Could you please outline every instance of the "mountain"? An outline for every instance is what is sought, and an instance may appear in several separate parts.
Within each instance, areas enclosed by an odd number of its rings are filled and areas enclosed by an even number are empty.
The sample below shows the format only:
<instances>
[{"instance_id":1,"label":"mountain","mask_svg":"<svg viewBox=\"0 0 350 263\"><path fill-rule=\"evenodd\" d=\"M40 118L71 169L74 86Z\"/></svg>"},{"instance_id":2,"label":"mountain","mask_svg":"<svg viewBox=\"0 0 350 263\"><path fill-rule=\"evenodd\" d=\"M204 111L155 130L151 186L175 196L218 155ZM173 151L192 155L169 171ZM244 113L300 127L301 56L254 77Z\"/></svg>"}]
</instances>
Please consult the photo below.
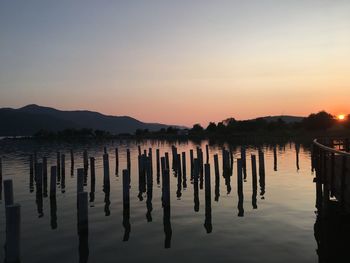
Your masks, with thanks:
<instances>
[{"instance_id":1,"label":"mountain","mask_svg":"<svg viewBox=\"0 0 350 263\"><path fill-rule=\"evenodd\" d=\"M88 128L96 130L104 130L113 134L128 133L133 133L138 129L147 129L151 131L159 130L162 128L167 128L171 126L178 127L174 125L169 125L154 123L145 123L131 117L125 116L112 116L106 115L96 112L82 110L74 111L64 111L32 104L18 109L6 108L0 108L0 115L1 124L0 129L0 136L25 136L32 135L41 129L53 131L58 131L70 128L80 129L83 128Z\"/></svg>"},{"instance_id":2,"label":"mountain","mask_svg":"<svg viewBox=\"0 0 350 263\"><path fill-rule=\"evenodd\" d=\"M268 122L274 122L280 119L287 123L296 123L301 122L304 118L305 117L294 116L284 115L280 115L278 116L270 116L262 117L262 119L266 120Z\"/></svg>"}]
</instances>

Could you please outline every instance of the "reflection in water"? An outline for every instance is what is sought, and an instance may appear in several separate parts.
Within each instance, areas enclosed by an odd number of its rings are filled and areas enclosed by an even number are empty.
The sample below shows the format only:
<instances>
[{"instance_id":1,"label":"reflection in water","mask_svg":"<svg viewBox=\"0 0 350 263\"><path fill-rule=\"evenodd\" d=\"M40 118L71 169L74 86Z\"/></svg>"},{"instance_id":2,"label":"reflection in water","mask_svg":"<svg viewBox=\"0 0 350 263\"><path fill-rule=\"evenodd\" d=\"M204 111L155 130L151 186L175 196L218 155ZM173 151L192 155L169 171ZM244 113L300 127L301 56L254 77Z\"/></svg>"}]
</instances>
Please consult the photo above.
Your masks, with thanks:
<instances>
[{"instance_id":1,"label":"reflection in water","mask_svg":"<svg viewBox=\"0 0 350 263\"><path fill-rule=\"evenodd\" d=\"M274 162L274 171L277 171L277 149L275 144L273 148Z\"/></svg>"},{"instance_id":2,"label":"reflection in water","mask_svg":"<svg viewBox=\"0 0 350 263\"><path fill-rule=\"evenodd\" d=\"M300 169L299 162L299 156L300 148L300 144L296 143L295 145L296 155L296 165L298 171Z\"/></svg>"},{"instance_id":3,"label":"reflection in water","mask_svg":"<svg viewBox=\"0 0 350 263\"><path fill-rule=\"evenodd\" d=\"M316 252L320 263L331 263L335 262L340 263L345 263L349 261L349 248L348 248L350 232L350 215L348 214L341 213L340 205L338 202L330 201L328 205L328 210L325 215L321 210L318 210L317 215L316 221L314 225L314 234L317 245L317 249Z\"/></svg>"},{"instance_id":4,"label":"reflection in water","mask_svg":"<svg viewBox=\"0 0 350 263\"><path fill-rule=\"evenodd\" d=\"M256 160L256 156L252 154L251 156L252 174L252 203L253 209L257 209L257 177Z\"/></svg>"},{"instance_id":5,"label":"reflection in water","mask_svg":"<svg viewBox=\"0 0 350 263\"><path fill-rule=\"evenodd\" d=\"M202 164L201 166L202 153L201 149L197 149L196 157L193 161L188 163L187 173L191 174L193 186L194 211L198 212L200 208L199 184L201 178L204 190L202 198L202 202L205 202L204 212L205 219L201 215L202 220L204 219L204 228L207 233L211 233L216 231L217 227L213 230L212 213L211 187L215 188L215 195L214 200L219 202L220 191L226 191L226 186L228 194L231 191L231 175L236 172L233 168L233 153L237 153L241 149L231 147L229 151L225 152L225 158L228 164L221 169L215 167L212 171L215 171L215 182L210 176L207 176L207 165L204 165L204 173L201 174ZM153 175L149 170L149 156L145 156L142 151L141 159L139 162L140 167L139 178L139 197L146 199L146 204L147 210L146 217L148 222L155 221L157 220L156 216L157 214L155 210L153 210L153 205L156 207L160 206L159 202L160 188L153 188ZM103 193L95 190L95 188L102 185L102 177L97 177L95 180L95 160L96 159L90 158L90 169L89 169L91 176L87 184L89 184L89 194L90 206L94 206L95 196L96 194L96 202L102 203L104 194L104 213L106 216L110 214L110 206L111 202L110 197L110 190L113 192L117 183L121 181L116 179L111 181L111 186L103 184ZM192 191L185 190L186 176L186 169L185 165L186 161L185 152L180 152L180 147L176 150L177 154L173 164L175 169L176 179L172 176L171 177L172 182L174 183L170 189L173 194L176 192L177 198L181 197L185 201L192 198ZM256 162L258 158L258 156L252 155L251 159L252 163L252 205L255 210L257 207L258 184L257 177L257 172L259 172L259 184L261 197L264 198L265 190L265 174L263 169L257 170ZM253 149L249 148L245 154L242 149L241 156L242 160L237 160L237 165L242 167L237 169L237 173L238 216L247 216L248 213L244 214L244 198L243 185L245 174L243 164L243 156L248 154L248 158ZM171 217L171 209L170 204L166 204L166 202L162 202L163 206L163 224L165 237L164 246L166 249L171 247L172 232ZM43 211L43 197L47 191L47 177L45 182L45 167L47 164L43 166L43 178L42 185L40 184L41 180L36 175L36 194L35 198L39 216ZM121 229L124 242L125 241L129 241L131 231L130 216L130 205L123 205L123 213L119 215L122 222L123 229ZM57 201L61 203L58 206L65 210L66 204L60 202L61 198L58 196L56 201L56 196L50 196L50 224L52 229L58 229L57 210ZM80 262L87 262L89 255L88 233L80 232L79 235L79 248ZM317 235L317 239L319 246L318 252L324 256L325 252L321 252L325 245L319 230L316 230L323 227L325 223L320 222L321 218L318 217L315 226L315 238ZM69 178L64 178L64 167L63 162L64 158L62 154L60 158L61 164L61 189L63 189L66 180L67 188L67 194L70 190L70 183L76 181ZM153 168L157 168L157 184L163 183L164 179L160 178L165 169L169 169L166 164L170 159L162 157L162 170L156 166ZM234 206L232 203L232 197L223 197L220 204L215 203L215 207L214 211L218 211L218 217L222 215L222 207L226 202L230 198L230 207L228 210ZM276 148L268 147L270 150L267 161L269 164L273 156L274 162L273 170L277 170L277 155L276 157L271 154L272 148L275 156ZM29 187L34 188L34 173L30 174L29 182L33 185ZM92 208L92 213L95 213L99 216L103 216L103 212L99 208L98 211ZM220 183L221 171L226 184L221 183L222 190L220 188ZM101 173L102 164L98 163L97 166L97 174ZM137 195L137 183L136 179L132 187L136 187L134 194ZM117 199L114 203L116 206L116 210L122 211L117 206L119 203ZM180 208L178 203L177 205L172 207L173 211ZM211 148L211 154L217 153L217 148L213 148L213 151ZM157 162L159 151L156 151L156 157L153 163ZM64 229L63 224L66 222L60 221L60 228ZM132 167L137 169L137 165L138 164L133 162ZM38 167L32 170L38 173L40 169ZM112 198L118 198L118 194L112 194ZM262 164L264 160L259 156L259 162ZM77 166L81 165L81 160L77 160ZM31 209L35 212L34 202L30 203L34 209ZM292 167L295 167L294 158L292 161ZM122 158L122 155L120 166L124 166ZM176 223L176 218L172 217L173 223ZM189 215L189 217L194 215L198 216L197 212L192 215ZM50 164L52 163L52 159L48 159ZM280 169L284 169L284 165L278 168ZM137 179L137 170L134 175ZM250 168L248 164L248 172L250 172ZM214 163L216 167L215 156L214 158ZM246 204L245 210L249 209ZM211 181L213 180L213 186L211 186ZM193 150L189 152L193 155ZM144 206L140 208L144 211ZM135 211L137 216L139 211ZM281 157L283 152L280 151ZM303 158L304 154L299 157ZM27 164L25 164L26 168L28 169ZM163 185L162 190L166 187ZM43 159L43 163L45 163L45 159ZM95 214L93 218L97 218ZM134 155L132 159L133 161L135 156ZM235 185L235 180L232 184ZM221 219L216 221L221 222ZM266 176L270 175L268 172ZM37 156L42 156L41 154Z\"/></svg>"},{"instance_id":6,"label":"reflection in water","mask_svg":"<svg viewBox=\"0 0 350 263\"><path fill-rule=\"evenodd\" d=\"M211 233L212 231L212 219L211 200L211 189L210 170L210 166L207 162L207 164L205 164L205 221L204 226L206 230L207 233Z\"/></svg>"},{"instance_id":7,"label":"reflection in water","mask_svg":"<svg viewBox=\"0 0 350 263\"><path fill-rule=\"evenodd\" d=\"M30 155L30 171L29 184L29 188L31 194L34 190L34 159L33 155Z\"/></svg>"},{"instance_id":8,"label":"reflection in water","mask_svg":"<svg viewBox=\"0 0 350 263\"><path fill-rule=\"evenodd\" d=\"M193 184L194 190L194 211L197 212L199 211L200 202L199 201L199 189L198 185L199 169L199 162L197 158L195 159L194 160L194 180Z\"/></svg>"},{"instance_id":9,"label":"reflection in water","mask_svg":"<svg viewBox=\"0 0 350 263\"><path fill-rule=\"evenodd\" d=\"M125 230L124 233L123 241L128 241L129 239L131 229L130 220L130 189L129 184L130 186L130 179L129 172L126 168L126 170L123 170L123 179L122 183L123 185L123 221L122 223Z\"/></svg>"},{"instance_id":10,"label":"reflection in water","mask_svg":"<svg viewBox=\"0 0 350 263\"><path fill-rule=\"evenodd\" d=\"M57 221L57 208L56 195L50 195L50 221L51 229L57 229L58 226Z\"/></svg>"},{"instance_id":11,"label":"reflection in water","mask_svg":"<svg viewBox=\"0 0 350 263\"><path fill-rule=\"evenodd\" d=\"M238 211L239 209L238 215L239 217L243 217L244 216L243 199L243 183L242 172L243 168L242 165L243 163L241 159L238 159L237 162L237 185L238 203Z\"/></svg>"},{"instance_id":12,"label":"reflection in water","mask_svg":"<svg viewBox=\"0 0 350 263\"><path fill-rule=\"evenodd\" d=\"M39 219L40 218L44 216L43 209L43 192L42 188L43 176L43 168L42 163L37 163L35 171L36 175L35 177L36 185L36 202L38 214Z\"/></svg>"},{"instance_id":13,"label":"reflection in water","mask_svg":"<svg viewBox=\"0 0 350 263\"><path fill-rule=\"evenodd\" d=\"M66 188L65 181L65 156L63 153L61 156L61 192L64 193L65 193L65 186Z\"/></svg>"},{"instance_id":14,"label":"reflection in water","mask_svg":"<svg viewBox=\"0 0 350 263\"><path fill-rule=\"evenodd\" d=\"M259 175L260 193L261 199L264 199L265 191L265 171L264 158L264 154L262 150L260 148L258 152L259 156Z\"/></svg>"},{"instance_id":15,"label":"reflection in water","mask_svg":"<svg viewBox=\"0 0 350 263\"><path fill-rule=\"evenodd\" d=\"M48 197L47 182L48 182L47 179L48 174L47 165L47 158L45 157L43 157L43 197Z\"/></svg>"}]
</instances>

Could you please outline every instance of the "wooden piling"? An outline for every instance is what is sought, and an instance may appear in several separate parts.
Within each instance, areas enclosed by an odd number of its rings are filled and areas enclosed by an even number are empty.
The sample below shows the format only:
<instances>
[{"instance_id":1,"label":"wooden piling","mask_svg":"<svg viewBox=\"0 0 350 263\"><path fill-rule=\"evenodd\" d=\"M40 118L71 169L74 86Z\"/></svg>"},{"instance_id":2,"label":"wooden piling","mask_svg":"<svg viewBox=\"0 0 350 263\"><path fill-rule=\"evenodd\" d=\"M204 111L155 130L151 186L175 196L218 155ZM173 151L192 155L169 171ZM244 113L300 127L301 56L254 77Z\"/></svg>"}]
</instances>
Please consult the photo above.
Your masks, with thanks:
<instances>
[{"instance_id":1,"label":"wooden piling","mask_svg":"<svg viewBox=\"0 0 350 263\"><path fill-rule=\"evenodd\" d=\"M163 203L164 207L170 207L170 177L169 170L165 170L164 173L164 179L163 177L164 183L164 188Z\"/></svg>"},{"instance_id":2,"label":"wooden piling","mask_svg":"<svg viewBox=\"0 0 350 263\"><path fill-rule=\"evenodd\" d=\"M273 148L274 162L274 171L277 171L277 151L276 146L275 144Z\"/></svg>"},{"instance_id":3,"label":"wooden piling","mask_svg":"<svg viewBox=\"0 0 350 263\"><path fill-rule=\"evenodd\" d=\"M209 163L209 145L206 145L206 163Z\"/></svg>"},{"instance_id":4,"label":"wooden piling","mask_svg":"<svg viewBox=\"0 0 350 263\"><path fill-rule=\"evenodd\" d=\"M187 188L187 174L186 159L186 152L182 152L182 167L183 183L183 187L186 188Z\"/></svg>"},{"instance_id":5,"label":"wooden piling","mask_svg":"<svg viewBox=\"0 0 350 263\"><path fill-rule=\"evenodd\" d=\"M47 189L47 183L48 181L47 182L48 177L47 179L48 174L47 165L47 157L43 157L43 197L47 197L48 196Z\"/></svg>"},{"instance_id":6,"label":"wooden piling","mask_svg":"<svg viewBox=\"0 0 350 263\"><path fill-rule=\"evenodd\" d=\"M65 193L65 154L62 154L61 157L61 192L64 193Z\"/></svg>"},{"instance_id":7,"label":"wooden piling","mask_svg":"<svg viewBox=\"0 0 350 263\"><path fill-rule=\"evenodd\" d=\"M216 153L214 156L214 160L215 176L215 201L219 201L220 191L220 178L219 167L218 156Z\"/></svg>"},{"instance_id":8,"label":"wooden piling","mask_svg":"<svg viewBox=\"0 0 350 263\"><path fill-rule=\"evenodd\" d=\"M253 209L257 209L257 176L256 161L256 157L255 155L251 155L251 159L252 173L252 203Z\"/></svg>"},{"instance_id":9,"label":"wooden piling","mask_svg":"<svg viewBox=\"0 0 350 263\"><path fill-rule=\"evenodd\" d=\"M193 149L190 149L190 171L191 171L190 175L190 179L193 180L194 174L194 165L193 161L194 163L194 158Z\"/></svg>"},{"instance_id":10,"label":"wooden piling","mask_svg":"<svg viewBox=\"0 0 350 263\"><path fill-rule=\"evenodd\" d=\"M57 172L57 184L60 184L61 174L61 163L60 159L61 157L60 152L57 152L57 156L56 158L57 164L56 162Z\"/></svg>"},{"instance_id":11,"label":"wooden piling","mask_svg":"<svg viewBox=\"0 0 350 263\"><path fill-rule=\"evenodd\" d=\"M118 177L119 172L118 174L119 168L119 155L118 148L115 148L115 168L116 166L115 171L115 175L117 175Z\"/></svg>"},{"instance_id":12,"label":"wooden piling","mask_svg":"<svg viewBox=\"0 0 350 263\"><path fill-rule=\"evenodd\" d=\"M124 169L123 172L123 207L125 208L129 208L130 206L130 189L129 184L130 186L128 170L126 169Z\"/></svg>"},{"instance_id":13,"label":"wooden piling","mask_svg":"<svg viewBox=\"0 0 350 263\"><path fill-rule=\"evenodd\" d=\"M157 178L157 183L159 186L160 182L160 153L159 149L156 149L156 162Z\"/></svg>"},{"instance_id":14,"label":"wooden piling","mask_svg":"<svg viewBox=\"0 0 350 263\"><path fill-rule=\"evenodd\" d=\"M88 172L88 154L87 150L84 150L83 155L83 163L84 171L84 175L87 176Z\"/></svg>"},{"instance_id":15,"label":"wooden piling","mask_svg":"<svg viewBox=\"0 0 350 263\"><path fill-rule=\"evenodd\" d=\"M109 158L107 153L106 152L103 156L103 161L104 177L104 187L105 187L109 188L110 186L110 177L109 162Z\"/></svg>"},{"instance_id":16,"label":"wooden piling","mask_svg":"<svg viewBox=\"0 0 350 263\"><path fill-rule=\"evenodd\" d=\"M211 199L211 185L210 170L210 166L207 159L207 163L205 165L205 221L204 226L208 234L212 232L212 226Z\"/></svg>"},{"instance_id":17,"label":"wooden piling","mask_svg":"<svg viewBox=\"0 0 350 263\"><path fill-rule=\"evenodd\" d=\"M262 150L260 148L258 152L259 154L259 176L260 190L260 194L262 198L263 199L264 199L265 189L265 169L264 154Z\"/></svg>"},{"instance_id":18,"label":"wooden piling","mask_svg":"<svg viewBox=\"0 0 350 263\"><path fill-rule=\"evenodd\" d=\"M20 230L21 220L20 205L18 204L13 204L6 206L6 235L5 258L5 262L10 263L15 263L20 262L20 236L21 228Z\"/></svg>"},{"instance_id":19,"label":"wooden piling","mask_svg":"<svg viewBox=\"0 0 350 263\"><path fill-rule=\"evenodd\" d=\"M50 181L50 197L52 197L56 195L56 191L57 177L57 167L55 166L51 166Z\"/></svg>"},{"instance_id":20,"label":"wooden piling","mask_svg":"<svg viewBox=\"0 0 350 263\"><path fill-rule=\"evenodd\" d=\"M131 182L131 162L130 155L130 151L131 150L127 149L127 167L129 174L130 180L130 184Z\"/></svg>"},{"instance_id":21,"label":"wooden piling","mask_svg":"<svg viewBox=\"0 0 350 263\"><path fill-rule=\"evenodd\" d=\"M166 168L164 169L170 170L169 155L167 151L165 154L165 160Z\"/></svg>"}]
</instances>

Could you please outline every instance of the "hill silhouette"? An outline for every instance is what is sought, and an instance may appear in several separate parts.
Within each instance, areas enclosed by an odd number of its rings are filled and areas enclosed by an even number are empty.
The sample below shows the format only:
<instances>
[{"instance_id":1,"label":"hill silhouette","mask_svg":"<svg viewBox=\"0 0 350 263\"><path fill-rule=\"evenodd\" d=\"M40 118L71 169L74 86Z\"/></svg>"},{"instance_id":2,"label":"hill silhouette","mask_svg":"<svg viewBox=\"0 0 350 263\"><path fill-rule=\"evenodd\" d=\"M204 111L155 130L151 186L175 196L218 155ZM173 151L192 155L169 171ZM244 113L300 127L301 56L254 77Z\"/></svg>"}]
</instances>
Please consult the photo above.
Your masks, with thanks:
<instances>
[{"instance_id":1,"label":"hill silhouette","mask_svg":"<svg viewBox=\"0 0 350 263\"><path fill-rule=\"evenodd\" d=\"M83 110L71 111L64 111L48 107L32 104L18 109L6 108L0 108L0 115L1 122L0 131L0 136L28 136L34 134L40 130L46 130L55 132L67 129L81 129L86 128L96 130L103 130L114 134L129 133L133 133L138 129L146 129L150 131L155 131L172 126L179 127L174 125L168 125L156 123L145 123L128 116L112 116L106 115L96 112Z\"/></svg>"}]
</instances>

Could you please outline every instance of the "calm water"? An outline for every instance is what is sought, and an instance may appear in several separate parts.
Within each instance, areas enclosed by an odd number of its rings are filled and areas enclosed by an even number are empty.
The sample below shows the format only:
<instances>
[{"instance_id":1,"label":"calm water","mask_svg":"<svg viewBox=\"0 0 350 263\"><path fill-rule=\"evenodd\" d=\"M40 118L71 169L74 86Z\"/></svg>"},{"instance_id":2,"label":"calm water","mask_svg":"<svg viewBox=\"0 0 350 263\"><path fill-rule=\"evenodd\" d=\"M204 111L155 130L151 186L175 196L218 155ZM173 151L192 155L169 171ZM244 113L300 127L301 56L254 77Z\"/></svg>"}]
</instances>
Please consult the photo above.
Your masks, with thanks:
<instances>
[{"instance_id":1,"label":"calm water","mask_svg":"<svg viewBox=\"0 0 350 263\"><path fill-rule=\"evenodd\" d=\"M137 142L124 142L101 144L72 145L66 144L42 144L38 145L28 142L15 143L0 142L0 154L3 158L3 179L12 178L14 182L15 203L20 203L22 219L21 240L22 262L79 262L79 255L82 259L88 255L88 262L135 262L140 261L151 262L226 262L230 261L243 262L317 262L316 243L314 236L315 212L315 186L312 181L313 177L310 166L310 149L300 148L298 170L295 143L290 143L277 146L277 171L274 170L273 148L265 146L266 187L264 196L258 194L257 209L252 208L252 179L250 161L250 153L257 154L257 147L247 146L247 180L244 184L244 217L238 217L238 207L236 161L231 182L232 190L228 195L224 179L220 175L220 196L218 202L214 201L214 167L213 154L219 153L220 174L222 168L221 145L210 145L212 224L212 232L208 233L204 226L205 218L205 206L204 189L199 190L200 207L198 212L194 212L194 197L193 186L189 179L189 151L199 145L191 142L176 144L179 152L185 151L187 160L187 188L182 190L181 198L177 198L177 179L171 174L171 248L165 249L165 238L161 200L161 187L157 185L155 173L156 169L154 162L154 181L151 220L147 219L146 194L141 202L138 197L138 187ZM48 166L56 164L56 151L66 154L66 188L64 193L57 189L56 205L47 198L43 199L43 216L39 217L35 191L30 193L29 156L35 150L38 154L38 161L44 156L48 156ZM82 151L88 149L88 155L96 157L96 184L95 201L89 206L89 229L88 244L82 240L80 251L77 230L76 195L76 168L82 168ZM126 169L126 148L131 150L131 159L130 220L131 230L128 242L123 241L124 236L122 194L122 169ZM102 158L104 145L107 146L110 158L111 188L109 199L103 191L103 175ZM159 148L162 157L168 151L171 160L171 143L149 141L141 143L142 150L152 147L155 161L155 149ZM0 207L0 247L5 244L5 218L3 196ZM75 168L72 178L69 148L75 149ZM115 176L115 147L119 147L119 176ZM236 159L240 157L240 146L232 148ZM0 263L4 261L4 254L1 248L0 255ZM90 192L90 176L85 190ZM205 146L208 142L202 142L201 146L205 155Z\"/></svg>"}]
</instances>

